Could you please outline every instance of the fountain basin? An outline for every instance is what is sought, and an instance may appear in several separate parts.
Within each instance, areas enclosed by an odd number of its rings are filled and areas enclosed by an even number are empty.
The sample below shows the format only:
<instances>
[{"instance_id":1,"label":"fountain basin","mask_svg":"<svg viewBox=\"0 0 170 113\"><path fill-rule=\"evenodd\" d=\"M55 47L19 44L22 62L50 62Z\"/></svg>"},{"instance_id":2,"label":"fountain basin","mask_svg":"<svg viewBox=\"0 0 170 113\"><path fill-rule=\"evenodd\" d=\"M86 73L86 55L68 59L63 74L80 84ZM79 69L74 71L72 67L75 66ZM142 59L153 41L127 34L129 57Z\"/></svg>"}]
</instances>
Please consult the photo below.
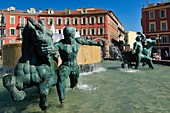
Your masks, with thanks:
<instances>
[{"instance_id":1,"label":"fountain basin","mask_svg":"<svg viewBox=\"0 0 170 113\"><path fill-rule=\"evenodd\" d=\"M78 60L78 64L80 65L87 64L93 64L97 63L101 61L101 48L98 46L92 46L82 45L79 50L77 60ZM11 44L7 44L3 45L2 53L3 65L4 66L13 67L17 64L18 60L20 57L22 53L21 54L21 49L22 43L9 43ZM61 60L59 58L59 64L61 64Z\"/></svg>"},{"instance_id":2,"label":"fountain basin","mask_svg":"<svg viewBox=\"0 0 170 113\"><path fill-rule=\"evenodd\" d=\"M107 113L170 113L170 94L169 96L170 80L169 73L170 67L156 64L154 65L155 69L153 70L148 68L148 66L142 67L140 66L139 70L135 72L130 72L122 71L120 66L121 62L119 61L104 61L100 64L108 71L106 71L85 76L80 76L79 80L78 87L73 90L69 88L69 79L67 79L67 93L65 102L64 107L61 107L57 96L55 87L52 88L48 97L51 108L46 111L49 113ZM2 80L0 80L0 113L42 113L38 105L39 100L39 96L36 88L35 87L26 90L27 96L23 101L18 102L12 101L10 96L6 89L2 86Z\"/></svg>"}]
</instances>

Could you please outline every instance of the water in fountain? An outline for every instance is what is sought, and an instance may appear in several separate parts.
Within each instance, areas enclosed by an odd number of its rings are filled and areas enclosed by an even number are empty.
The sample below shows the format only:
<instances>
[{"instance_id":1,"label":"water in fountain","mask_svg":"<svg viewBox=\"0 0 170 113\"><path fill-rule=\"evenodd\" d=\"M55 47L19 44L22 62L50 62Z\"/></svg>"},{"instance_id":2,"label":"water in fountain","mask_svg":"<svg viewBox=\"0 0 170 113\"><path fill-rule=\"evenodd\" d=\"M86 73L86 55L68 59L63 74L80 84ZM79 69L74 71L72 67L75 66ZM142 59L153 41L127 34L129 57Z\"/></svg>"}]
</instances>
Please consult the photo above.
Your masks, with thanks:
<instances>
[{"instance_id":1,"label":"water in fountain","mask_svg":"<svg viewBox=\"0 0 170 113\"><path fill-rule=\"evenodd\" d=\"M97 73L102 72L107 70L101 66L100 63L95 63L97 64L90 64L80 65L79 68L81 77L82 76L87 76L94 73Z\"/></svg>"},{"instance_id":2,"label":"water in fountain","mask_svg":"<svg viewBox=\"0 0 170 113\"><path fill-rule=\"evenodd\" d=\"M124 68L119 68L117 69L123 72L127 72L130 73L138 72L140 70L130 68L126 65L128 64L125 64Z\"/></svg>"},{"instance_id":3,"label":"water in fountain","mask_svg":"<svg viewBox=\"0 0 170 113\"><path fill-rule=\"evenodd\" d=\"M93 74L96 73L96 74L99 73L104 72L107 70L101 66L101 63L97 63L95 64L89 64L81 65L79 66L80 72L80 77L84 77L83 78ZM80 79L79 80L79 81L77 85L77 89L81 91L87 91L85 92L90 91L88 92L96 90L100 88L99 86L95 86L91 84L84 83L84 80Z\"/></svg>"}]
</instances>

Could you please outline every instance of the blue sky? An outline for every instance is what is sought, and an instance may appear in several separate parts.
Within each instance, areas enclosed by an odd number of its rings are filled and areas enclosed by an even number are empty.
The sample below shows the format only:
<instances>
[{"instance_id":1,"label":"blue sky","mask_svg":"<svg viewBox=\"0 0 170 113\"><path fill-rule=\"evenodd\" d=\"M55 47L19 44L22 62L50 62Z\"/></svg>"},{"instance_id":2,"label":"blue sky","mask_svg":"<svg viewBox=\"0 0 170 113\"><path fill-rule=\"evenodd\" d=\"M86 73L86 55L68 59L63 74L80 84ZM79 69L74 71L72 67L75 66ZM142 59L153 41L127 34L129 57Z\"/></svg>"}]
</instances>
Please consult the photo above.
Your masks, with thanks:
<instances>
[{"instance_id":1,"label":"blue sky","mask_svg":"<svg viewBox=\"0 0 170 113\"><path fill-rule=\"evenodd\" d=\"M90 8L92 7L97 8L101 8L105 9L112 10L119 20L123 25L125 29L125 30L138 31L142 31L141 24L141 11L142 7L147 5L147 3L155 3L163 1L166 1L164 0L0 0L0 9L5 9L11 6L15 6L17 9L21 10L25 10L32 7L37 9L38 10L40 8L44 10L49 9L47 8L52 8L55 10L64 10L65 8L69 8L72 10L74 10L78 8Z\"/></svg>"}]
</instances>

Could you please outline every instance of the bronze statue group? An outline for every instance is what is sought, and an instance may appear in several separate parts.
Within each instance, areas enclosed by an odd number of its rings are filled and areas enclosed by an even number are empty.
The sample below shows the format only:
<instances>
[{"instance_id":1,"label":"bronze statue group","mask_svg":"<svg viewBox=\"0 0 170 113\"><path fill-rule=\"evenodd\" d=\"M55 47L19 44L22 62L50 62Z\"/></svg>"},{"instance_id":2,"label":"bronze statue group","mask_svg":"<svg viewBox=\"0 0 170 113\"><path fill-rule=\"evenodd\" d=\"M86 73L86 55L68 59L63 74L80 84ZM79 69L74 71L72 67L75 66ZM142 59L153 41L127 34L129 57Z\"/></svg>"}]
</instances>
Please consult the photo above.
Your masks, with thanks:
<instances>
[{"instance_id":1,"label":"bronze statue group","mask_svg":"<svg viewBox=\"0 0 170 113\"><path fill-rule=\"evenodd\" d=\"M65 27L63 31L64 38L58 42L53 43L52 36L53 34L51 30L46 27L43 19L37 20L33 18L28 18L26 26L24 28L22 35L23 38L22 43L22 55L18 61L17 65L15 67L14 74L10 74L8 73L4 75L3 79L3 83L4 87L8 90L13 100L20 101L24 99L26 95L24 91L25 88L28 88L33 86L37 86L39 94L40 100L39 105L41 110L45 110L49 107L48 98L47 98L50 90L52 86L55 86L58 93L59 100L62 105L65 99L66 87L66 78L69 77L70 79L70 88L74 88L77 85L79 76L79 69L77 61L77 55L80 45L85 45L102 46L102 42L96 42L92 40L79 37L75 38L76 28L69 26ZM136 37L136 41L132 52L137 58L135 67L137 68L142 59L148 64L150 68L153 68L152 61L150 57L151 53L148 46L151 40L144 39L147 44L144 50L142 43L142 36ZM59 55L63 63L59 67L57 66Z\"/></svg>"},{"instance_id":2,"label":"bronze statue group","mask_svg":"<svg viewBox=\"0 0 170 113\"><path fill-rule=\"evenodd\" d=\"M77 55L80 45L87 45L100 46L103 44L99 42L95 42L92 40L79 37L75 38L76 28L69 26L65 27L63 31L64 38L58 42L53 43L52 38L52 31L46 27L43 19L39 19L39 21L33 18L28 18L26 26L25 26L22 34L23 38L22 43L22 55L18 61L17 65L15 67L14 74L8 74L4 75L3 80L3 84L5 88L9 91L11 96L13 100L20 101L24 99L26 95L24 91L25 88L28 88L37 85L40 99L39 105L42 110L46 110L49 106L48 100L47 98L50 90L52 86L56 86L60 103L63 104L65 98L66 82L66 78L69 77L70 79L70 88L74 88L78 82L79 73L79 69L77 61ZM58 67L57 64L59 55L63 63Z\"/></svg>"},{"instance_id":3,"label":"bronze statue group","mask_svg":"<svg viewBox=\"0 0 170 113\"><path fill-rule=\"evenodd\" d=\"M127 63L128 68L132 68L130 67L135 66L135 69L138 69L139 68L139 64L142 62L143 63L142 66L146 66L144 65L148 64L149 68L153 69L154 68L153 66L151 54L152 52L153 45L156 44L156 40L148 39L146 39L146 36L140 32L137 32L136 42L135 42L133 46L133 50L128 52L123 52L122 55L123 59L123 63L121 65L123 69Z\"/></svg>"}]
</instances>

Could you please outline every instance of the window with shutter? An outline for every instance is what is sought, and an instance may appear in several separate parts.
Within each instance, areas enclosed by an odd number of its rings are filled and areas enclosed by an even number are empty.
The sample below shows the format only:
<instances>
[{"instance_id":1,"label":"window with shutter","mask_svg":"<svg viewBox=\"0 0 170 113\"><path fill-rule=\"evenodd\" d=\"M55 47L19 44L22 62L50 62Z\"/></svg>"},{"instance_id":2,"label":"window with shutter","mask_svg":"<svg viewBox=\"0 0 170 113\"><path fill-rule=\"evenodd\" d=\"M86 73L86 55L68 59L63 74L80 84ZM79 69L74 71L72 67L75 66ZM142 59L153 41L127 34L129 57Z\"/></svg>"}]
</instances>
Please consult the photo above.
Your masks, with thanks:
<instances>
[{"instance_id":1,"label":"window with shutter","mask_svg":"<svg viewBox=\"0 0 170 113\"><path fill-rule=\"evenodd\" d=\"M56 23L58 25L62 25L62 18L57 18Z\"/></svg>"},{"instance_id":2,"label":"window with shutter","mask_svg":"<svg viewBox=\"0 0 170 113\"><path fill-rule=\"evenodd\" d=\"M167 10L163 9L159 11L159 14L160 18L165 18L166 16L166 11Z\"/></svg>"},{"instance_id":3,"label":"window with shutter","mask_svg":"<svg viewBox=\"0 0 170 113\"><path fill-rule=\"evenodd\" d=\"M161 21L161 30L167 30L168 25L167 27L167 21Z\"/></svg>"},{"instance_id":4,"label":"window with shutter","mask_svg":"<svg viewBox=\"0 0 170 113\"><path fill-rule=\"evenodd\" d=\"M10 16L10 24L15 24L15 16Z\"/></svg>"},{"instance_id":5,"label":"window with shutter","mask_svg":"<svg viewBox=\"0 0 170 113\"><path fill-rule=\"evenodd\" d=\"M167 36L161 36L161 43L169 43L169 37Z\"/></svg>"},{"instance_id":6,"label":"window with shutter","mask_svg":"<svg viewBox=\"0 0 170 113\"><path fill-rule=\"evenodd\" d=\"M70 18L65 18L65 25L69 25L70 23Z\"/></svg>"},{"instance_id":7,"label":"window with shutter","mask_svg":"<svg viewBox=\"0 0 170 113\"><path fill-rule=\"evenodd\" d=\"M16 34L16 29L12 28L11 27L8 31L8 32L10 36L15 36Z\"/></svg>"},{"instance_id":8,"label":"window with shutter","mask_svg":"<svg viewBox=\"0 0 170 113\"><path fill-rule=\"evenodd\" d=\"M150 11L149 14L149 19L155 19L155 12L154 11Z\"/></svg>"},{"instance_id":9,"label":"window with shutter","mask_svg":"<svg viewBox=\"0 0 170 113\"><path fill-rule=\"evenodd\" d=\"M20 26L24 26L25 24L25 19L26 18L22 17L20 19Z\"/></svg>"}]
</instances>

